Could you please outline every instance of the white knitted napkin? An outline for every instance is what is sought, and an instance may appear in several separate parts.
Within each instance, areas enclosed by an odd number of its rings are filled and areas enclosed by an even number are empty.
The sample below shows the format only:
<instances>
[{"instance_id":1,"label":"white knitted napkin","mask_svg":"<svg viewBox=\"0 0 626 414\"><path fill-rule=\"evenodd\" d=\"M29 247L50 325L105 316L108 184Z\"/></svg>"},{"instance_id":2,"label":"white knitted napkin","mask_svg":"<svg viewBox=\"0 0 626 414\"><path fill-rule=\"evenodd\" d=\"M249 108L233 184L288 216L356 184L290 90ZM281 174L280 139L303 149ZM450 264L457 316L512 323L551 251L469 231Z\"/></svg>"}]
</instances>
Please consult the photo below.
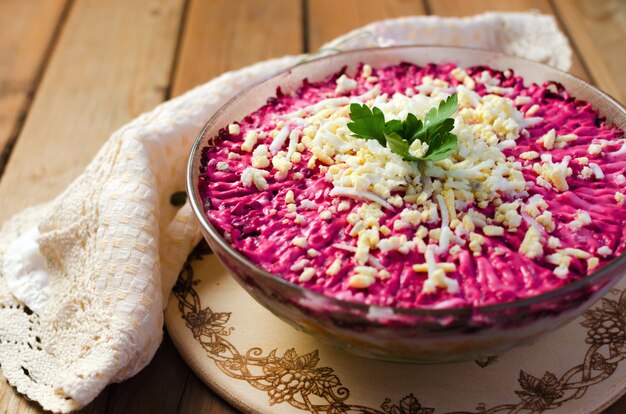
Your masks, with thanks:
<instances>
[{"instance_id":1,"label":"white knitted napkin","mask_svg":"<svg viewBox=\"0 0 626 414\"><path fill-rule=\"evenodd\" d=\"M223 104L245 86L308 58L303 54L267 61L223 75L143 114L114 133L82 174L62 194L47 204L27 209L6 222L0 232L0 364L7 379L20 392L49 410L65 412L82 407L94 399L107 384L131 377L149 363L162 339L163 309L182 264L199 237L196 221L188 205L178 208L169 205L170 195L184 188L184 171L192 142L208 118ZM469 18L411 17L376 22L342 36L322 48L322 53L372 46L407 44L455 45L489 49L540 61L564 70L570 69L571 53L568 43L551 16L526 13L489 13Z\"/></svg>"}]
</instances>

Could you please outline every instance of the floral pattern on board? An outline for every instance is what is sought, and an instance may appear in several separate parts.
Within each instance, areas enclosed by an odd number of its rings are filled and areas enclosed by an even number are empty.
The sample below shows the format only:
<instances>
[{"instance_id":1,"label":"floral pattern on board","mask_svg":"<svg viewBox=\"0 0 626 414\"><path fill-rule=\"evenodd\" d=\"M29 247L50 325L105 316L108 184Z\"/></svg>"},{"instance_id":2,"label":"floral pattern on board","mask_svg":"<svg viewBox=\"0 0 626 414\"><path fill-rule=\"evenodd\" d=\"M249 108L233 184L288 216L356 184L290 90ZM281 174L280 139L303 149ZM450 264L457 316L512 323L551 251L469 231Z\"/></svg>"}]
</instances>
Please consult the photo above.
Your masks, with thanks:
<instances>
[{"instance_id":1,"label":"floral pattern on board","mask_svg":"<svg viewBox=\"0 0 626 414\"><path fill-rule=\"evenodd\" d=\"M269 405L288 404L305 412L335 414L359 413L370 414L438 414L436 409L423 406L412 392L396 402L387 397L379 407L369 407L350 403L350 389L344 385L331 367L320 366L320 357L318 349L302 354L292 347L281 354L276 348L266 353L260 348L251 348L243 353L228 339L234 328L228 326L231 312L217 312L202 304L195 288L200 281L194 278L192 263L211 253L204 241L190 255L179 277L174 290L182 317L193 336L205 350L208 356L225 375L248 383L253 387L266 393ZM550 371L539 375L520 370L518 382L521 389L515 391L517 401L490 407L481 401L474 411L456 411L441 414L543 413L562 406L568 402L582 397L588 388L600 383L612 375L620 362L626 359L626 290L613 289L599 304L583 313L582 327L588 328L586 342L589 346L583 361L559 376ZM475 362L482 368L494 362L494 358Z\"/></svg>"}]
</instances>

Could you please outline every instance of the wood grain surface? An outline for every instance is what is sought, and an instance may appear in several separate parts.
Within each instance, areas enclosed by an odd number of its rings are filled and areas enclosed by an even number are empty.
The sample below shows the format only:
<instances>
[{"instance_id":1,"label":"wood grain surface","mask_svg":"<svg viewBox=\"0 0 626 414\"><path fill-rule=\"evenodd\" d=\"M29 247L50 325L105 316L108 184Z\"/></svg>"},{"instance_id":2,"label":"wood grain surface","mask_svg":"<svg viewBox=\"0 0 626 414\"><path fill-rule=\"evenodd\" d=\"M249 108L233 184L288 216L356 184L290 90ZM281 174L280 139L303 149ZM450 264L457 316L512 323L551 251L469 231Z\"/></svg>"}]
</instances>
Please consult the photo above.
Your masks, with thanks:
<instances>
[{"instance_id":1,"label":"wood grain surface","mask_svg":"<svg viewBox=\"0 0 626 414\"><path fill-rule=\"evenodd\" d=\"M567 29L571 39L584 61L588 63L589 71L593 78L595 84L621 102L626 103L626 0L608 0L596 2L591 2L583 0L554 0L557 11Z\"/></svg>"},{"instance_id":2,"label":"wood grain surface","mask_svg":"<svg viewBox=\"0 0 626 414\"><path fill-rule=\"evenodd\" d=\"M523 11L531 9L554 15L572 43L575 52L572 73L597 84L623 102L626 95L626 56L623 52L626 41L626 1L542 0L218 0L0 0L0 151L8 161L4 174L0 157L0 222L26 206L50 199L79 174L111 132L140 113L219 74L263 59L314 50L336 36L372 21L396 16L432 13L447 16L465 16L490 10ZM201 382L183 361L167 336L150 365L137 375L121 384L112 384L81 413L233 413L237 412ZM0 413L39 413L39 407L18 395L0 374ZM626 413L625 397L607 410L609 414Z\"/></svg>"},{"instance_id":3,"label":"wood grain surface","mask_svg":"<svg viewBox=\"0 0 626 414\"><path fill-rule=\"evenodd\" d=\"M23 123L33 93L55 43L57 33L63 22L63 15L67 5L67 0L51 0L43 3L36 0L10 0L0 2L0 177L9 153Z\"/></svg>"},{"instance_id":4,"label":"wood grain surface","mask_svg":"<svg viewBox=\"0 0 626 414\"><path fill-rule=\"evenodd\" d=\"M425 15L425 6L421 1L401 0L312 0L307 2L308 25L307 48L312 51L317 49L327 42L354 29L377 20L408 15Z\"/></svg>"},{"instance_id":5,"label":"wood grain surface","mask_svg":"<svg viewBox=\"0 0 626 414\"><path fill-rule=\"evenodd\" d=\"M288 54L298 54L302 52L302 8L299 1L285 0L266 1L262 0L190 0L186 20L182 33L181 48L178 57L176 71L173 81L173 96L177 95L226 71L240 68L273 57L278 57Z\"/></svg>"},{"instance_id":6,"label":"wood grain surface","mask_svg":"<svg viewBox=\"0 0 626 414\"><path fill-rule=\"evenodd\" d=\"M497 0L483 0L479 1L471 0L426 0L430 11L434 14L445 16L467 16L477 14L487 10L492 11L517 12L538 11L544 14L555 15L555 11L552 5L549 1L541 0L509 0L505 1ZM571 73L587 81L592 81L582 61L575 49L574 50ZM557 16L557 22L559 21Z\"/></svg>"},{"instance_id":7,"label":"wood grain surface","mask_svg":"<svg viewBox=\"0 0 626 414\"><path fill-rule=\"evenodd\" d=\"M183 4L183 0L152 0L148 2L140 0L83 0L74 2L36 94L25 123L0 182L0 222L26 206L46 201L59 192L80 173L111 133L118 127L164 100L170 79Z\"/></svg>"}]
</instances>

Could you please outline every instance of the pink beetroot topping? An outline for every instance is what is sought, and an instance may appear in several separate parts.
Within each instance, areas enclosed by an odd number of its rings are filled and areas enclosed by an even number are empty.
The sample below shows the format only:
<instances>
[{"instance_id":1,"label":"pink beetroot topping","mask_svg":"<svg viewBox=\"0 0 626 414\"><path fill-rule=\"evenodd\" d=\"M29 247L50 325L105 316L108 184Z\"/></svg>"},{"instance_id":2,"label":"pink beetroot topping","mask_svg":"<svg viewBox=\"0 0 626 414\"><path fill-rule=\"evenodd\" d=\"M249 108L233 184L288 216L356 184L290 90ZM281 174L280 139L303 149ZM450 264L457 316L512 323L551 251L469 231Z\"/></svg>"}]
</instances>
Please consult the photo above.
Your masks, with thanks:
<instances>
[{"instance_id":1,"label":"pink beetroot topping","mask_svg":"<svg viewBox=\"0 0 626 414\"><path fill-rule=\"evenodd\" d=\"M344 300L406 308L480 306L540 295L590 274L624 252L626 215L623 205L626 182L626 147L622 131L608 125L589 104L572 98L558 83L525 86L522 78L509 71L499 72L484 66L462 69L450 64L421 66L405 64L378 69L362 66L352 78L338 73L319 83L305 82L292 96L279 93L263 107L220 132L215 146L204 148L198 188L210 221L234 247L258 266L293 283ZM343 143L332 149L316 145L320 125L346 116L350 100L388 109L384 116L404 116L398 101L419 111L432 100L442 99L458 91L461 105L455 125L460 142L457 154L439 164L393 164L415 180L416 194L394 187L387 198L386 189L369 188L355 196L345 194L346 164L355 151L337 156ZM455 177L470 184L473 199L467 201L449 177L454 168L472 159L473 141L463 144L463 139L474 139L502 156L497 166L488 166L491 175L503 174L496 188L479 179ZM362 139L374 155L393 160L386 150ZM364 252L357 250L371 229L378 238ZM431 191L430 201L420 205L419 195ZM315 108L315 104L336 98L329 105ZM485 172L485 162L470 167ZM339 127L337 135L349 140Z\"/></svg>"}]
</instances>

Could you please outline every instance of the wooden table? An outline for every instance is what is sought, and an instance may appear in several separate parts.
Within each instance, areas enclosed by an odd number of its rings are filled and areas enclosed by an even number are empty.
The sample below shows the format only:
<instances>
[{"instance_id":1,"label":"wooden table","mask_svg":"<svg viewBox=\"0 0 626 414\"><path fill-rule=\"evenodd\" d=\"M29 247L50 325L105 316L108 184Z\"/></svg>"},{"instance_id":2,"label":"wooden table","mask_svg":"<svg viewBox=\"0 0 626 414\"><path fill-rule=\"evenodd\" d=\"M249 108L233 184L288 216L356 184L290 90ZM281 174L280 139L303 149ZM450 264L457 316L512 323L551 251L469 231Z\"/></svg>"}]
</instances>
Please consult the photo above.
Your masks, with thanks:
<instances>
[{"instance_id":1,"label":"wooden table","mask_svg":"<svg viewBox=\"0 0 626 414\"><path fill-rule=\"evenodd\" d=\"M227 70L238 68L263 59L313 50L338 35L374 20L405 15L434 14L450 16L464 16L491 10L525 11L531 9L555 15L576 51L572 73L597 85L622 102L626 102L626 0L587 1L583 0L425 0L421 1L377 0L0 0L0 223L25 206L51 199L78 175L113 131L139 114ZM109 386L94 402L84 409L85 413L138 413L142 412L229 413L237 412L208 388L191 372L167 336L151 364L135 377L123 383ZM0 413L28 413L41 411L39 407L20 396L0 377ZM626 412L626 396L605 412L614 414Z\"/></svg>"}]
</instances>

